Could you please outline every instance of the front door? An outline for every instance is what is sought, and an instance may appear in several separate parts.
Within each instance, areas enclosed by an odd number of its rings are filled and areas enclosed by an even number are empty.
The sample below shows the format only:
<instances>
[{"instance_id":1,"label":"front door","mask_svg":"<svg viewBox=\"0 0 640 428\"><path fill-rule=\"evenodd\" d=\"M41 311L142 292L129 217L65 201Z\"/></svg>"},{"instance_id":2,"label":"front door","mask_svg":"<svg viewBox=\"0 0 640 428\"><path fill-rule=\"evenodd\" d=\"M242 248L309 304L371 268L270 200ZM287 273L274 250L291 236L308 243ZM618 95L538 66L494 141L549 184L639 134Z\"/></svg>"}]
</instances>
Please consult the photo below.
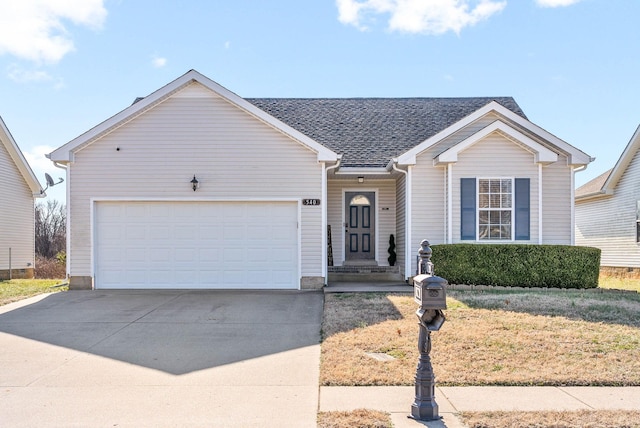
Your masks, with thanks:
<instances>
[{"instance_id":1,"label":"front door","mask_svg":"<svg viewBox=\"0 0 640 428\"><path fill-rule=\"evenodd\" d=\"M347 261L362 260L375 260L375 192L345 192L345 242L346 248L345 257Z\"/></svg>"}]
</instances>

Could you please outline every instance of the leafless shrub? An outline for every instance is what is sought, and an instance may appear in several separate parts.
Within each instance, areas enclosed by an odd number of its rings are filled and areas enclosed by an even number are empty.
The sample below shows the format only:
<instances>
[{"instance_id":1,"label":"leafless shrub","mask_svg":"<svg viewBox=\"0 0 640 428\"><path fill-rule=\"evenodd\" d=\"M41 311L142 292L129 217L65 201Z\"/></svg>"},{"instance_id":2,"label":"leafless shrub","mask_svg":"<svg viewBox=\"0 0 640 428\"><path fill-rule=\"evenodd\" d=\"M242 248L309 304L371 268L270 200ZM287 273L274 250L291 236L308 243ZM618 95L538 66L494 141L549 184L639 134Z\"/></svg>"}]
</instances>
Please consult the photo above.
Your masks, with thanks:
<instances>
[{"instance_id":1,"label":"leafless shrub","mask_svg":"<svg viewBox=\"0 0 640 428\"><path fill-rule=\"evenodd\" d=\"M46 258L36 254L35 273L35 277L38 279L62 279L66 277L66 267L64 261L59 259L53 258Z\"/></svg>"}]
</instances>

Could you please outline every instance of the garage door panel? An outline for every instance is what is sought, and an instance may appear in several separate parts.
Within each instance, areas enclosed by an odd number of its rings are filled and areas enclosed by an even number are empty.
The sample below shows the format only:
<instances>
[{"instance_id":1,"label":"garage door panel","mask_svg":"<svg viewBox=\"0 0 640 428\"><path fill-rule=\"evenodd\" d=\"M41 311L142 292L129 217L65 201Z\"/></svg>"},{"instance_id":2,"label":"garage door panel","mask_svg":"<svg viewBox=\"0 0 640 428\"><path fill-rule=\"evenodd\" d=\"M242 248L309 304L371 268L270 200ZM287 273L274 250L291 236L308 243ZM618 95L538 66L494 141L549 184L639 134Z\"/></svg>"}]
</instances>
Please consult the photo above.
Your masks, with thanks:
<instances>
[{"instance_id":1,"label":"garage door panel","mask_svg":"<svg viewBox=\"0 0 640 428\"><path fill-rule=\"evenodd\" d=\"M96 288L299 288L297 204L292 202L119 202L97 202L95 211L96 237L95 263Z\"/></svg>"}]
</instances>

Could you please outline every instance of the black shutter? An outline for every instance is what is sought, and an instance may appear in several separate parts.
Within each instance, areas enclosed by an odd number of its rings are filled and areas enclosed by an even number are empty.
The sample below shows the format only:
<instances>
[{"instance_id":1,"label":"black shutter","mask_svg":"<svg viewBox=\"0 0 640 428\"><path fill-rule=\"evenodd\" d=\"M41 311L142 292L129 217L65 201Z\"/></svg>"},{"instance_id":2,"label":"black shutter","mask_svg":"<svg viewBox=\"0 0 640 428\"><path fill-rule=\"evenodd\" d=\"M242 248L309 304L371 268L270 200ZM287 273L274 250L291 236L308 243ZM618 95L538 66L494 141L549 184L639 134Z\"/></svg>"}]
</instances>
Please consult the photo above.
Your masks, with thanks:
<instances>
[{"instance_id":1,"label":"black shutter","mask_svg":"<svg viewBox=\"0 0 640 428\"><path fill-rule=\"evenodd\" d=\"M515 178L515 240L530 240L530 179L526 178Z\"/></svg>"},{"instance_id":2,"label":"black shutter","mask_svg":"<svg viewBox=\"0 0 640 428\"><path fill-rule=\"evenodd\" d=\"M462 178L460 183L461 187L461 240L476 240L476 178Z\"/></svg>"}]
</instances>

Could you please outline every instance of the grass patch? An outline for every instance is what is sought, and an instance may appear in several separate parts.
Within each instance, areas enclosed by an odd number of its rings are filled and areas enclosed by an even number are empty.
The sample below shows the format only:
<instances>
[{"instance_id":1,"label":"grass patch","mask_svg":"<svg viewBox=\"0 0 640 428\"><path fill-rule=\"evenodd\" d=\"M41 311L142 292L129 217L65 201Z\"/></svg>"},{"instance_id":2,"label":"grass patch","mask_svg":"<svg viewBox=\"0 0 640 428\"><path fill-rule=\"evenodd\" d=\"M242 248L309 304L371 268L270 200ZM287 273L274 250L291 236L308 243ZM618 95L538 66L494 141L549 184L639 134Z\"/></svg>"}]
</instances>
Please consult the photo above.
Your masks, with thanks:
<instances>
[{"instance_id":1,"label":"grass patch","mask_svg":"<svg viewBox=\"0 0 640 428\"><path fill-rule=\"evenodd\" d=\"M597 293L582 291L505 291L448 291L447 320L441 330L432 334L433 347L431 356L438 385L536 385L559 386L607 385L612 386L640 385L640 295L621 293ZM412 296L388 294L327 294L325 298L321 368L321 385L413 385L418 355L416 305ZM369 357L365 353L385 353L396 358L392 361L378 361Z\"/></svg>"},{"instance_id":2,"label":"grass patch","mask_svg":"<svg viewBox=\"0 0 640 428\"><path fill-rule=\"evenodd\" d=\"M461 414L461 418L468 428L473 428L636 428L640 427L640 411L595 411L585 410L583 411L526 412L465 412Z\"/></svg>"},{"instance_id":3,"label":"grass patch","mask_svg":"<svg viewBox=\"0 0 640 428\"><path fill-rule=\"evenodd\" d=\"M14 280L0 281L0 306L4 305L43 293L49 293L61 291L65 291L69 288L67 286L61 287L53 287L63 282L63 280L49 279L12 279Z\"/></svg>"},{"instance_id":4,"label":"grass patch","mask_svg":"<svg viewBox=\"0 0 640 428\"><path fill-rule=\"evenodd\" d=\"M614 289L640 292L640 279L636 279L624 278L609 276L600 276L599 278L598 287L606 289Z\"/></svg>"},{"instance_id":5,"label":"grass patch","mask_svg":"<svg viewBox=\"0 0 640 428\"><path fill-rule=\"evenodd\" d=\"M317 428L351 428L355 427L364 428L392 428L393 424L388 413L365 409L359 409L352 411L344 411L322 412L318 414Z\"/></svg>"}]
</instances>

